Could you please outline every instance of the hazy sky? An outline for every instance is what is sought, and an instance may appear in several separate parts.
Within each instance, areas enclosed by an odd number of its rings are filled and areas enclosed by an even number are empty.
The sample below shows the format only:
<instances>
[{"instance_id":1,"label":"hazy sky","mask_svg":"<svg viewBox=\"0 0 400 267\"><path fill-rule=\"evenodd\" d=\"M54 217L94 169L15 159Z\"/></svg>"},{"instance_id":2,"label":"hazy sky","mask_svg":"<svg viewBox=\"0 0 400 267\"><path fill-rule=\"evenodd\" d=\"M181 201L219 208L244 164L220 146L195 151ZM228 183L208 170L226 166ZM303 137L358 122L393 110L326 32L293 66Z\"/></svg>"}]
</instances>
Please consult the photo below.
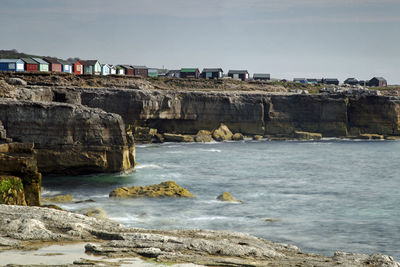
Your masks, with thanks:
<instances>
[{"instance_id":1,"label":"hazy sky","mask_svg":"<svg viewBox=\"0 0 400 267\"><path fill-rule=\"evenodd\" d=\"M204 0L198 1L182 0L20 0L0 0L0 49L16 49L23 52L67 58L99 59L102 63L139 65L144 64L150 67L164 67L172 69L183 67L222 67L226 72L230 69L247 69L251 72L269 72L275 78L314 77L336 77L342 80L348 77L368 79L374 76L385 76L390 84L400 84L400 0Z\"/></svg>"}]
</instances>

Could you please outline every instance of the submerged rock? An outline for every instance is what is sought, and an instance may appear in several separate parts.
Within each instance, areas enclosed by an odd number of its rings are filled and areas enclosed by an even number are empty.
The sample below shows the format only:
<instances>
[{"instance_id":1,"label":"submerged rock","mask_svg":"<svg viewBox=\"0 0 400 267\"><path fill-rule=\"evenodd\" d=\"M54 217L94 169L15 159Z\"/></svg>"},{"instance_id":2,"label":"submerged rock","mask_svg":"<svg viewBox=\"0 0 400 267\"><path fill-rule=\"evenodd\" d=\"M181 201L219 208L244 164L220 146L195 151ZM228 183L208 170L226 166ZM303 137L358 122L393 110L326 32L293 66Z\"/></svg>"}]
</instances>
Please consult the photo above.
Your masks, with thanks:
<instances>
[{"instance_id":1,"label":"submerged rock","mask_svg":"<svg viewBox=\"0 0 400 267\"><path fill-rule=\"evenodd\" d=\"M214 140L210 131L205 130L201 130L199 131L198 131L194 138L196 142L204 142L202 143L209 142L213 142Z\"/></svg>"},{"instance_id":2,"label":"submerged rock","mask_svg":"<svg viewBox=\"0 0 400 267\"><path fill-rule=\"evenodd\" d=\"M41 199L43 203L71 203L72 201L72 195L57 195L59 196L47 197L42 197Z\"/></svg>"},{"instance_id":3,"label":"submerged rock","mask_svg":"<svg viewBox=\"0 0 400 267\"><path fill-rule=\"evenodd\" d=\"M318 140L322 139L322 134L318 133L305 132L301 131L295 131L294 134L294 138L302 140Z\"/></svg>"},{"instance_id":4,"label":"submerged rock","mask_svg":"<svg viewBox=\"0 0 400 267\"><path fill-rule=\"evenodd\" d=\"M163 182L157 185L158 184L147 186L136 186L128 188L126 187L117 188L110 192L109 197L125 198L146 197L150 197L154 198L161 197L194 197L194 195L189 192L186 188L181 187L172 181L166 181L168 182Z\"/></svg>"},{"instance_id":5,"label":"submerged rock","mask_svg":"<svg viewBox=\"0 0 400 267\"><path fill-rule=\"evenodd\" d=\"M232 196L229 192L224 192L224 193L218 196L217 199L221 201L228 202L239 203L243 203L243 201L238 200Z\"/></svg>"},{"instance_id":6,"label":"submerged rock","mask_svg":"<svg viewBox=\"0 0 400 267\"><path fill-rule=\"evenodd\" d=\"M216 141L225 141L232 140L233 135L229 128L224 124L222 122L219 127L213 131L212 136Z\"/></svg>"},{"instance_id":7,"label":"submerged rock","mask_svg":"<svg viewBox=\"0 0 400 267\"><path fill-rule=\"evenodd\" d=\"M91 207L89 208L88 208L76 211L76 213L82 214L89 217L92 217L103 220L108 220L108 218L107 214L102 208L98 207Z\"/></svg>"}]
</instances>

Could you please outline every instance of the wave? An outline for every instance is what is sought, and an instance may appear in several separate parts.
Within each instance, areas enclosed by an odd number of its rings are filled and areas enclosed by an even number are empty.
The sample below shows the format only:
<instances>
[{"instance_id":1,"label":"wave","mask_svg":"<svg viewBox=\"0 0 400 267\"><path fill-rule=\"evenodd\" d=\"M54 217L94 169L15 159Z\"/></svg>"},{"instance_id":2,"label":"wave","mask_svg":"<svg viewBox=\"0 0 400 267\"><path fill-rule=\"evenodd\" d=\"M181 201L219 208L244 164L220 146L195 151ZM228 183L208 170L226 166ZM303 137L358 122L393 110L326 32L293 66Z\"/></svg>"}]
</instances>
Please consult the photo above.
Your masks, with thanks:
<instances>
[{"instance_id":1,"label":"wave","mask_svg":"<svg viewBox=\"0 0 400 267\"><path fill-rule=\"evenodd\" d=\"M215 152L219 153L223 152L219 149L215 149L213 148L211 149L200 149L200 151L209 152Z\"/></svg>"},{"instance_id":2,"label":"wave","mask_svg":"<svg viewBox=\"0 0 400 267\"><path fill-rule=\"evenodd\" d=\"M164 168L160 166L155 164L141 164L134 167L137 169L143 169L148 168L156 169L160 169Z\"/></svg>"}]
</instances>

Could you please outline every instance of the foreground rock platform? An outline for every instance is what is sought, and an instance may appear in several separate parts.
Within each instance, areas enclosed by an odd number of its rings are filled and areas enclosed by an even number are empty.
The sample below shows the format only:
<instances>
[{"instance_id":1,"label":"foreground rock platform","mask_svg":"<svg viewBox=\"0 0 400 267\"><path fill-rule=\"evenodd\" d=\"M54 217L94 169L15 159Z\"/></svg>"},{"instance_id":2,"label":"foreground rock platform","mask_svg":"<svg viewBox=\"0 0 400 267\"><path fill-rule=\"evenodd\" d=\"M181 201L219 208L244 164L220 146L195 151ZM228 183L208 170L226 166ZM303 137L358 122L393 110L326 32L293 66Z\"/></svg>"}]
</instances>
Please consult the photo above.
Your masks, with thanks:
<instances>
[{"instance_id":1,"label":"foreground rock platform","mask_svg":"<svg viewBox=\"0 0 400 267\"><path fill-rule=\"evenodd\" d=\"M115 222L95 219L86 216L58 210L34 207L0 205L0 250L33 248L46 241L55 242L77 241L92 242L85 246L86 252L109 257L136 257L155 258L157 262L180 263L194 263L209 266L393 266L399 267L400 264L388 256L378 254L370 255L338 252L332 257L303 253L296 246L275 243L246 234L226 231L196 230L181 230L163 231L127 228Z\"/></svg>"}]
</instances>

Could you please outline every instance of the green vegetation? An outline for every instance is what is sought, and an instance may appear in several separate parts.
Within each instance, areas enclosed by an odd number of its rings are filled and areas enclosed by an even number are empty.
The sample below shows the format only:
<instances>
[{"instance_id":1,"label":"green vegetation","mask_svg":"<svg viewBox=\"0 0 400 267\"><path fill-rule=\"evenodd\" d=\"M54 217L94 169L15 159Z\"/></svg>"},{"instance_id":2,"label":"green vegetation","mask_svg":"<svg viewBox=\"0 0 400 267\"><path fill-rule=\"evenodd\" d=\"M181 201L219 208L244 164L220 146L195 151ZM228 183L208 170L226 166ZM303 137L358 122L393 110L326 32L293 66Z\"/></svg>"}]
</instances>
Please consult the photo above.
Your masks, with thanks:
<instances>
[{"instance_id":1,"label":"green vegetation","mask_svg":"<svg viewBox=\"0 0 400 267\"><path fill-rule=\"evenodd\" d=\"M14 49L12 50L0 50L0 58L5 59L14 59L18 58L33 57L39 57L41 56L27 54L18 52L18 51Z\"/></svg>"},{"instance_id":2,"label":"green vegetation","mask_svg":"<svg viewBox=\"0 0 400 267\"><path fill-rule=\"evenodd\" d=\"M23 187L21 180L17 177L8 176L2 177L0 175L0 193L8 191L9 189L18 190L22 189Z\"/></svg>"}]
</instances>

